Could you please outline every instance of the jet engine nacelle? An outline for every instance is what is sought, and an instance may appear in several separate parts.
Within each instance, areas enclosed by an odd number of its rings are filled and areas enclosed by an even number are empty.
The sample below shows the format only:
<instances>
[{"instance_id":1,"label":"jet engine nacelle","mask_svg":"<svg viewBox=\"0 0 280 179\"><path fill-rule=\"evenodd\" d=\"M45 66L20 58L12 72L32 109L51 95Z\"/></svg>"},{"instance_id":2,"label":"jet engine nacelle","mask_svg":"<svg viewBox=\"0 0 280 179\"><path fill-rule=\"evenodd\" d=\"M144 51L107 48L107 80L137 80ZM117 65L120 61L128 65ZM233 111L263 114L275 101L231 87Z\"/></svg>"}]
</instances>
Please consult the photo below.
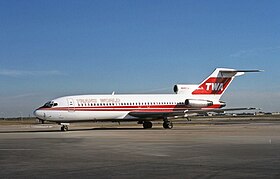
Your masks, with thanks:
<instances>
[{"instance_id":1,"label":"jet engine nacelle","mask_svg":"<svg viewBox=\"0 0 280 179\"><path fill-rule=\"evenodd\" d=\"M207 107L213 105L213 102L208 100L204 100L192 99L186 99L185 101L185 105L186 105L193 108L202 108Z\"/></svg>"},{"instance_id":2,"label":"jet engine nacelle","mask_svg":"<svg viewBox=\"0 0 280 179\"><path fill-rule=\"evenodd\" d=\"M198 85L189 85L181 84L178 84L174 85L173 91L177 94L190 93L196 89L197 89Z\"/></svg>"}]
</instances>

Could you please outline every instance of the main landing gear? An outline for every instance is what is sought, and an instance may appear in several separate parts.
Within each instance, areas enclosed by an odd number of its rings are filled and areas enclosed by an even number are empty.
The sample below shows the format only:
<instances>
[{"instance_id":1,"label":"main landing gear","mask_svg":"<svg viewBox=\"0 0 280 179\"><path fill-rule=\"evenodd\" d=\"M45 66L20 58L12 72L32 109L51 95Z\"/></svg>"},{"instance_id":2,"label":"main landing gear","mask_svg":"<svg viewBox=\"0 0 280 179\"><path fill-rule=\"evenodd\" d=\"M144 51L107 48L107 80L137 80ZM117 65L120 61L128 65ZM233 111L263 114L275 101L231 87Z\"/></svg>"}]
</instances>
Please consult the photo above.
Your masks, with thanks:
<instances>
[{"instance_id":1,"label":"main landing gear","mask_svg":"<svg viewBox=\"0 0 280 179\"><path fill-rule=\"evenodd\" d=\"M165 120L164 120L163 124L163 128L166 129L172 129L173 127L173 123L171 121Z\"/></svg>"},{"instance_id":2,"label":"main landing gear","mask_svg":"<svg viewBox=\"0 0 280 179\"><path fill-rule=\"evenodd\" d=\"M71 125L68 123L62 123L60 124L61 126L61 131L68 131L68 125Z\"/></svg>"},{"instance_id":3,"label":"main landing gear","mask_svg":"<svg viewBox=\"0 0 280 179\"><path fill-rule=\"evenodd\" d=\"M144 122L141 121L137 123L139 124L143 124L143 128L145 129L149 129L152 128L153 125L152 122L148 121L142 121ZM166 129L172 129L173 127L173 123L172 122L168 120L164 120L163 124L163 128Z\"/></svg>"},{"instance_id":4,"label":"main landing gear","mask_svg":"<svg viewBox=\"0 0 280 179\"><path fill-rule=\"evenodd\" d=\"M44 124L45 121L41 119L37 118L38 122L39 123Z\"/></svg>"},{"instance_id":5,"label":"main landing gear","mask_svg":"<svg viewBox=\"0 0 280 179\"><path fill-rule=\"evenodd\" d=\"M144 121L143 124L143 128L146 129L152 128L152 122L148 121Z\"/></svg>"}]
</instances>

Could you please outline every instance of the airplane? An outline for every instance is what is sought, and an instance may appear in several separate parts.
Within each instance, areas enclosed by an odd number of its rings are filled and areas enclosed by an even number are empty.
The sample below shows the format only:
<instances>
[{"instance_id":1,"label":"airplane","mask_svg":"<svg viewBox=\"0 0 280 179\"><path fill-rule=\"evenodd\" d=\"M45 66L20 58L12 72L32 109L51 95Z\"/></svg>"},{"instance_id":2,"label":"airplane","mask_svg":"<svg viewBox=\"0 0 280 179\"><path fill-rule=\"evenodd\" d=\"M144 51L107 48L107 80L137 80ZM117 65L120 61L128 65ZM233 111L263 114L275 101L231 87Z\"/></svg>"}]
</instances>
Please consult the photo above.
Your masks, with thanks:
<instances>
[{"instance_id":1,"label":"airplane","mask_svg":"<svg viewBox=\"0 0 280 179\"><path fill-rule=\"evenodd\" d=\"M61 131L67 131L71 122L106 121L118 122L125 121L138 121L138 124L142 124L144 129L152 128L153 125L151 121L162 120L164 129L169 129L173 128L173 124L171 120L180 117L187 117L192 115L205 114L211 112L218 113L222 113L226 111L247 110L253 110L257 108L222 108L226 106L226 103L220 100L222 96L235 77L243 75L250 72L260 72L263 70L240 70L225 68L216 68L209 77L199 84L176 84L173 89L174 94L117 94L113 93L109 95L83 95L67 96L54 99L46 103L34 111L36 118L43 122L48 121L55 122L61 125Z\"/></svg>"}]
</instances>

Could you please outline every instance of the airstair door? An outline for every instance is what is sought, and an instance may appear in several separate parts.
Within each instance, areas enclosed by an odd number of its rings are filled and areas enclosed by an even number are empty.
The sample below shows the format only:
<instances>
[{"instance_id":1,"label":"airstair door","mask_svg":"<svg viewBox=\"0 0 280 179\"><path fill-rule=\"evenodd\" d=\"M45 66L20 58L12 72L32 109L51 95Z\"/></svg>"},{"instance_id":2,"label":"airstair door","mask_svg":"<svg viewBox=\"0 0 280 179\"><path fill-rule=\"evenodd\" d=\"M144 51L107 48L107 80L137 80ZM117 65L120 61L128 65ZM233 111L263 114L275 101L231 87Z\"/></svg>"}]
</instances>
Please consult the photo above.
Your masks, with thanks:
<instances>
[{"instance_id":1,"label":"airstair door","mask_svg":"<svg viewBox=\"0 0 280 179\"><path fill-rule=\"evenodd\" d=\"M74 100L71 98L66 99L68 100L68 112L75 112L75 107Z\"/></svg>"}]
</instances>

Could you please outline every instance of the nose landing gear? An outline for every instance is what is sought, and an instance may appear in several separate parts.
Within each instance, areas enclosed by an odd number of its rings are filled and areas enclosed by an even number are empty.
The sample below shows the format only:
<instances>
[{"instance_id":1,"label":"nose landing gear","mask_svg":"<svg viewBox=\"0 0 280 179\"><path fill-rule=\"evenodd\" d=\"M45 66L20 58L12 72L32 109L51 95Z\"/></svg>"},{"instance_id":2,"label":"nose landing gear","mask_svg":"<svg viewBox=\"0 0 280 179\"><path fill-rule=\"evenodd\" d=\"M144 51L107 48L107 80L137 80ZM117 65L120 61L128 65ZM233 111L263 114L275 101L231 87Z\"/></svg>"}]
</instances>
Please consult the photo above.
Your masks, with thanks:
<instances>
[{"instance_id":1,"label":"nose landing gear","mask_svg":"<svg viewBox=\"0 0 280 179\"><path fill-rule=\"evenodd\" d=\"M71 124L67 123L62 123L60 124L61 126L61 131L68 131L68 126Z\"/></svg>"}]
</instances>

